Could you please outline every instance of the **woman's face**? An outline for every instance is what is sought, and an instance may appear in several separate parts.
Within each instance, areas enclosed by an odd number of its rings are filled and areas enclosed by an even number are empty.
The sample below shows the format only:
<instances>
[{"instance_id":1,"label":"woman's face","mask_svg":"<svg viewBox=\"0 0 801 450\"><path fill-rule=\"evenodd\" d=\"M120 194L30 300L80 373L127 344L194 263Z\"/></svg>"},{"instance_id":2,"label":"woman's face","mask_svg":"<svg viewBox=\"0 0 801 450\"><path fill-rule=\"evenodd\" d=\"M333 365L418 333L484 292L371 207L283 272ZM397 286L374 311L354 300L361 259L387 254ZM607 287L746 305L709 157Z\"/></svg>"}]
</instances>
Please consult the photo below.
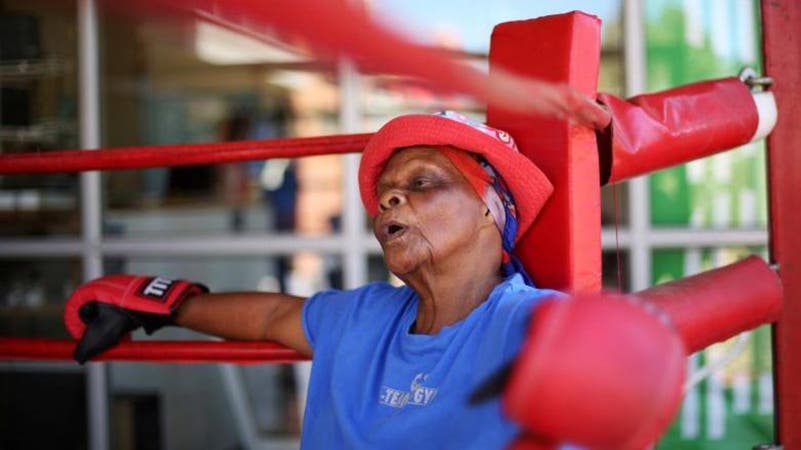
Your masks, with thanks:
<instances>
[{"instance_id":1,"label":"woman's face","mask_svg":"<svg viewBox=\"0 0 801 450\"><path fill-rule=\"evenodd\" d=\"M379 212L374 221L374 232L382 247L388 268L401 278L417 270L457 270L473 258L483 257L474 250L479 247L475 244L483 227L490 226L497 231L491 217L485 215L486 208L462 174L435 148L424 146L408 148L395 152L388 162L378 182ZM498 247L500 253L500 239L498 235Z\"/></svg>"}]
</instances>

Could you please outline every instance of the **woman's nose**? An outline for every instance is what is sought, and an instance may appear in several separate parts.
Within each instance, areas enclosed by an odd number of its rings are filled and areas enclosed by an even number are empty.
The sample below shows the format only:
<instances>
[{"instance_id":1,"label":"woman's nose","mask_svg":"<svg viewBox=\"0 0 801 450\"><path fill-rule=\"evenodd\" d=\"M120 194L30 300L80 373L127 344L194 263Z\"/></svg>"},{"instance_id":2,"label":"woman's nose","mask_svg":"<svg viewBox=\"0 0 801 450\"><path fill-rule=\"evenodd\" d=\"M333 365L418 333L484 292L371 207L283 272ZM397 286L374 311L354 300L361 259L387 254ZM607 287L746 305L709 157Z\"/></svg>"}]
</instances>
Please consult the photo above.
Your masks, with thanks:
<instances>
[{"instance_id":1,"label":"woman's nose","mask_svg":"<svg viewBox=\"0 0 801 450\"><path fill-rule=\"evenodd\" d=\"M405 197L402 192L392 189L394 190L389 190L380 195L379 200L379 207L380 211L385 211L389 209L400 205L405 203Z\"/></svg>"}]
</instances>

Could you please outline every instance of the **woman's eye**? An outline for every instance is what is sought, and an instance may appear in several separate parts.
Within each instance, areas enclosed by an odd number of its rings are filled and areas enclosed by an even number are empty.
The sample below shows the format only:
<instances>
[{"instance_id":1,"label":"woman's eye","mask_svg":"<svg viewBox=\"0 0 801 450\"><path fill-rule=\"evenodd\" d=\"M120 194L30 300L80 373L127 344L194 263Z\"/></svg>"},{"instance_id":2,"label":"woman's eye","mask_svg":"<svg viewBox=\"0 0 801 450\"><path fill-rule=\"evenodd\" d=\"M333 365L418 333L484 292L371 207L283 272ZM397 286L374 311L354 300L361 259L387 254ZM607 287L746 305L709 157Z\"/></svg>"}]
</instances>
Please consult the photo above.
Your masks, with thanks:
<instances>
[{"instance_id":1,"label":"woman's eye","mask_svg":"<svg viewBox=\"0 0 801 450\"><path fill-rule=\"evenodd\" d=\"M421 188L426 187L429 183L427 179L420 177L419 177L412 180L412 187L417 188Z\"/></svg>"}]
</instances>

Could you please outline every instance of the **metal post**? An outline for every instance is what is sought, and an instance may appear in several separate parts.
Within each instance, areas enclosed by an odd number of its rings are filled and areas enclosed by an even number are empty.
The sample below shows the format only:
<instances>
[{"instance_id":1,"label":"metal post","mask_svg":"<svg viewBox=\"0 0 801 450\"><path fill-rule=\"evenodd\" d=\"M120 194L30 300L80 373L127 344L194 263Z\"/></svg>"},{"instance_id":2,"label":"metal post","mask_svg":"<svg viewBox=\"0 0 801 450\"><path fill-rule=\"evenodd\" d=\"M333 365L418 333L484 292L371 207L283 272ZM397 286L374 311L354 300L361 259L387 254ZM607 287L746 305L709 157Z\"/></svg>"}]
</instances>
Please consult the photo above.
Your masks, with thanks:
<instances>
[{"instance_id":1,"label":"metal post","mask_svg":"<svg viewBox=\"0 0 801 450\"><path fill-rule=\"evenodd\" d=\"M98 61L99 57L98 37L97 7L94 0L79 0L77 13L79 41L78 55L79 75L80 143L83 149L91 149L100 147L99 86ZM86 172L81 175L81 195L82 251L84 271L84 279L89 280L102 275L102 256L100 252L101 228L100 172ZM90 450L105 450L109 448L109 432L107 382L107 369L105 363L89 363L86 370L89 446Z\"/></svg>"},{"instance_id":2,"label":"metal post","mask_svg":"<svg viewBox=\"0 0 801 450\"><path fill-rule=\"evenodd\" d=\"M344 156L344 175L343 188L344 196L342 228L344 241L343 264L344 288L354 288L364 284L367 280L367 249L364 244L365 224L358 186L358 171L360 155L356 154L349 154ZM339 67L340 101L340 133L354 133L359 131L360 114L359 89L359 76L352 62L342 61Z\"/></svg>"},{"instance_id":3,"label":"metal post","mask_svg":"<svg viewBox=\"0 0 801 450\"><path fill-rule=\"evenodd\" d=\"M775 412L776 439L785 449L801 449L801 357L798 351L801 341L801 239L797 236L801 225L801 195L797 183L801 176L801 135L798 130L798 124L801 119L801 104L797 100L801 82L801 33L798 28L801 18L801 3L795 0L761 0L764 66L766 74L777 81L771 89L776 99L779 120L768 140L769 226L771 262L779 265L784 294L784 306L781 317L773 329L773 345L776 406Z\"/></svg>"},{"instance_id":4,"label":"metal post","mask_svg":"<svg viewBox=\"0 0 801 450\"><path fill-rule=\"evenodd\" d=\"M648 236L650 225L650 211L648 185L647 176L633 178L628 183L629 189L628 193L630 217L629 229L630 243L630 268L631 290L636 291L647 288L650 284L651 258ZM644 92L646 85L645 55L643 21L642 0L627 0L624 4L624 27L625 77L626 95L631 96Z\"/></svg>"}]
</instances>

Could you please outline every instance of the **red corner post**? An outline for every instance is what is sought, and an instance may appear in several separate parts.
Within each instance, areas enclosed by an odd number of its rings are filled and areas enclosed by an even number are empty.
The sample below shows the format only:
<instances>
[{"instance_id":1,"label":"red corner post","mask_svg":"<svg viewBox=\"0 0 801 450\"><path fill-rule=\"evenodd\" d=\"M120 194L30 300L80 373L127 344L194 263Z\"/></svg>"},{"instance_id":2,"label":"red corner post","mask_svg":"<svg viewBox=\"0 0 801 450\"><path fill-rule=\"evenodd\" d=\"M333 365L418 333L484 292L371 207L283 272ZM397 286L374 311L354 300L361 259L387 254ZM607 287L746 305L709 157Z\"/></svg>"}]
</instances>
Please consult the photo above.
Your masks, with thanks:
<instances>
[{"instance_id":1,"label":"red corner post","mask_svg":"<svg viewBox=\"0 0 801 450\"><path fill-rule=\"evenodd\" d=\"M518 255L538 286L580 292L600 291L601 281L600 219L600 189L598 155L594 132L559 120L520 115L490 106L487 112L488 124L508 131L516 140L521 151L539 166L555 186L555 191L533 226L518 245ZM529 20L504 23L496 26L492 34L489 59L491 71L501 69L521 75L574 86L594 98L596 93L600 53L600 19L577 11Z\"/></svg>"},{"instance_id":2,"label":"red corner post","mask_svg":"<svg viewBox=\"0 0 801 450\"><path fill-rule=\"evenodd\" d=\"M801 121L801 104L798 100L801 89L801 32L801 3L796 0L762 0L765 70L775 81L773 89L777 102L778 123L768 140L768 169L770 220L770 248L772 261L778 264L784 291L784 307L780 318L774 329L774 367L777 440L787 450L801 449L801 257L801 142L801 133L798 126Z\"/></svg>"}]
</instances>

